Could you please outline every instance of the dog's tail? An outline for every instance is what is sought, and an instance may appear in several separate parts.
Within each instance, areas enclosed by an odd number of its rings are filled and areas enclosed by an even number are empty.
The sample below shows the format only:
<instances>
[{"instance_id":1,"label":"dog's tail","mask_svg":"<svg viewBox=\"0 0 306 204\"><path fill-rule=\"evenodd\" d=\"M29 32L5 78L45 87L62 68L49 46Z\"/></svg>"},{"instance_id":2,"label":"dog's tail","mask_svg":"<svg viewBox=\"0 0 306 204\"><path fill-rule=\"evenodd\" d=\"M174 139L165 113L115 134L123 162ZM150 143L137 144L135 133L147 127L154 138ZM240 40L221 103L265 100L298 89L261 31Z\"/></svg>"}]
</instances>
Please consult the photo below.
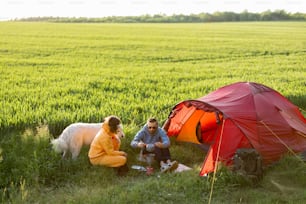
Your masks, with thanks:
<instances>
[{"instance_id":1,"label":"dog's tail","mask_svg":"<svg viewBox=\"0 0 306 204\"><path fill-rule=\"evenodd\" d=\"M62 153L67 151L68 149L68 144L61 138L56 138L58 139L53 139L51 142L53 150L58 153Z\"/></svg>"}]
</instances>

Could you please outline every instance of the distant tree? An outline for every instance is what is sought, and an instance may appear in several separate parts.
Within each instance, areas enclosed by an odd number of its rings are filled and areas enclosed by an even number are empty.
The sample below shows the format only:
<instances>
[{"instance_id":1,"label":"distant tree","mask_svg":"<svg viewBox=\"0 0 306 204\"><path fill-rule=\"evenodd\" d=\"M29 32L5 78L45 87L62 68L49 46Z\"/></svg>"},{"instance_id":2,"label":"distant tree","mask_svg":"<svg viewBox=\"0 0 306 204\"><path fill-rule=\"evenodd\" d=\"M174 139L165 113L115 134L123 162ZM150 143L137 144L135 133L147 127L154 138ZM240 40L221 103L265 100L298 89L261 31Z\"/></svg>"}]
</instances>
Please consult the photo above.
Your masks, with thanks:
<instances>
[{"instance_id":1,"label":"distant tree","mask_svg":"<svg viewBox=\"0 0 306 204\"><path fill-rule=\"evenodd\" d=\"M58 22L81 23L186 23L209 22L227 22L250 21L283 21L287 20L296 21L306 21L306 14L302 13L298 13L290 14L283 10L276 10L273 12L269 10L265 11L261 13L251 13L246 10L240 13L228 12L214 12L213 14L207 13L192 14L188 15L180 14L176 14L169 16L162 14L149 15L135 16L113 16L98 18L74 17L70 18L64 17L32 17L20 19L14 19L20 21L37 21Z\"/></svg>"}]
</instances>

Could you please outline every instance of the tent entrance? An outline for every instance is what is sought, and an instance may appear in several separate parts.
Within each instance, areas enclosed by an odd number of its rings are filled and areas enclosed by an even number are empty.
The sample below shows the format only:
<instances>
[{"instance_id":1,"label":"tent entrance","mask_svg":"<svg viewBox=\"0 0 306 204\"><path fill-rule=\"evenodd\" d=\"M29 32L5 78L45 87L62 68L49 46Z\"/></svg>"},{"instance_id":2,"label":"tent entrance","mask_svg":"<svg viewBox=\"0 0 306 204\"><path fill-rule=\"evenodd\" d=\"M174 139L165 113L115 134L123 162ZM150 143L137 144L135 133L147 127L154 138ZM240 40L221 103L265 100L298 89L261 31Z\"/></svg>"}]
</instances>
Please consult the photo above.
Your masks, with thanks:
<instances>
[{"instance_id":1,"label":"tent entrance","mask_svg":"<svg viewBox=\"0 0 306 204\"><path fill-rule=\"evenodd\" d=\"M171 122L167 132L169 136L176 136L177 141L181 141L190 142L198 144L206 143L207 144L211 144L215 137L217 130L219 126L222 122L222 113L204 111L193 106L188 107L184 105L171 119Z\"/></svg>"},{"instance_id":2,"label":"tent entrance","mask_svg":"<svg viewBox=\"0 0 306 204\"><path fill-rule=\"evenodd\" d=\"M197 125L196 131L197 139L198 139L200 143L205 143L209 144L213 143L214 140L217 132L218 127L221 127L218 125L221 125L223 116L222 115L222 114L215 112L204 112L203 116L200 119Z\"/></svg>"}]
</instances>

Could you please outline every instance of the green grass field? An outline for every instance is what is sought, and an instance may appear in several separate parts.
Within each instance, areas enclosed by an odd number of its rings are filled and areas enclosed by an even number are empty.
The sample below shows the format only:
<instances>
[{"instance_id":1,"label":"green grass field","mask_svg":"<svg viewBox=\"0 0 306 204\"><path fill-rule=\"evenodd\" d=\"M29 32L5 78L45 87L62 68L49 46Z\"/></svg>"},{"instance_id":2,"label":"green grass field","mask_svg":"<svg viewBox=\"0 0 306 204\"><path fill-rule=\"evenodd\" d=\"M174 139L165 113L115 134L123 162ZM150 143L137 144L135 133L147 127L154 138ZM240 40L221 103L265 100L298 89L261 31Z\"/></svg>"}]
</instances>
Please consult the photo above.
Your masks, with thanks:
<instances>
[{"instance_id":1,"label":"green grass field","mask_svg":"<svg viewBox=\"0 0 306 204\"><path fill-rule=\"evenodd\" d=\"M220 87L240 81L250 81L264 84L278 91L302 109L302 113L306 116L306 22L221 23L191 24L84 24L0 22L0 79L1 83L0 104L0 201L16 203L149 203L208 203L211 187L208 179L197 176L205 154L192 145L179 143L172 141L171 151L174 158L195 169L189 172L179 174L148 177L132 171L126 178L117 178L112 170L101 167L97 168L90 166L84 149L78 161L61 161L60 156L53 153L49 145L49 138L57 137L68 124L79 121L88 122L99 122L106 116L113 114L117 115L122 119L127 137L123 142L122 148L129 153L129 164L135 163L136 152L130 149L129 143L139 128L143 126L148 117L155 116L163 123L174 105L182 100L199 98ZM306 183L305 164L287 158L278 165L267 169L265 177L259 186L248 185L227 172L220 175L215 184L212 203L301 203L306 200Z\"/></svg>"}]
</instances>

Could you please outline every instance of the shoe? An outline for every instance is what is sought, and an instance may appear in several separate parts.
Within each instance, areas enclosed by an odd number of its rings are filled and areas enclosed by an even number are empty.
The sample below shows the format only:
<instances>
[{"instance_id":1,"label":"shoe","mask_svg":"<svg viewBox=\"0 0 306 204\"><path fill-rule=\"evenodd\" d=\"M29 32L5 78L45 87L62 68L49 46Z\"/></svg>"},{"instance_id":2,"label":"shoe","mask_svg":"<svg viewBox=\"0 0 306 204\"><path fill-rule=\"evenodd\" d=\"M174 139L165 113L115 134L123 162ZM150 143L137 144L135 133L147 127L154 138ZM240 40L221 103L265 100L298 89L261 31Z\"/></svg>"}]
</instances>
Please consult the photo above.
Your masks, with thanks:
<instances>
[{"instance_id":1,"label":"shoe","mask_svg":"<svg viewBox=\"0 0 306 204\"><path fill-rule=\"evenodd\" d=\"M169 171L170 167L171 166L167 164L163 164L160 168L161 173L165 173Z\"/></svg>"},{"instance_id":2,"label":"shoe","mask_svg":"<svg viewBox=\"0 0 306 204\"><path fill-rule=\"evenodd\" d=\"M177 169L179 164L177 161L173 161L169 163L168 162L169 168L169 169L171 172Z\"/></svg>"}]
</instances>

